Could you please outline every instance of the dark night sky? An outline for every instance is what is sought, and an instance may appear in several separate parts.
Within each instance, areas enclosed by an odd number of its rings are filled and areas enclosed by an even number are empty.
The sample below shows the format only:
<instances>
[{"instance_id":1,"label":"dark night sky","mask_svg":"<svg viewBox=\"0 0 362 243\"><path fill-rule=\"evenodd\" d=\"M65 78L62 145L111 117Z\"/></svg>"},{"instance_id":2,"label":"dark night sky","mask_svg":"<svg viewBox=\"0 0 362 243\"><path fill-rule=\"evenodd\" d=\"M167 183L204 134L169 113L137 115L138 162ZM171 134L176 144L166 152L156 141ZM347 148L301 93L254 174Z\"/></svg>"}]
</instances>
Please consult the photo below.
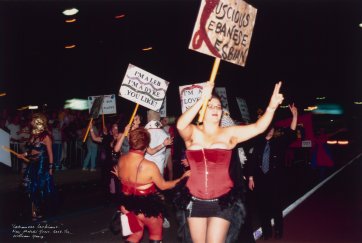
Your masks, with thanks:
<instances>
[{"instance_id":1,"label":"dark night sky","mask_svg":"<svg viewBox=\"0 0 362 243\"><path fill-rule=\"evenodd\" d=\"M0 92L7 92L7 97L0 97L1 106L19 107L23 105L47 103L53 105L62 105L65 99L76 98L86 98L92 95L117 94L128 64L131 63L170 82L167 104L171 114L179 115L180 111L178 86L205 81L209 78L214 58L188 49L200 2L196 0L172 1L161 0L145 1L18 1L0 1ZM285 94L286 102L295 102L301 108L316 103L315 96L326 96L328 101L349 104L356 100L361 100L362 28L357 27L362 21L362 0L305 0L301 1L273 0L248 0L258 11L246 67L242 67L226 62L221 63L215 85L226 87L231 110L236 110L235 96L244 97L250 107L266 106L274 84L279 80L285 80L281 91ZM78 21L73 24L66 24L62 10L76 6L80 11L76 16ZM119 97L120 109L129 109L130 103ZM64 44L77 44L77 49L64 49ZM142 53L141 48L153 46L153 51ZM125 18L118 20L113 17L125 13Z\"/></svg>"}]
</instances>

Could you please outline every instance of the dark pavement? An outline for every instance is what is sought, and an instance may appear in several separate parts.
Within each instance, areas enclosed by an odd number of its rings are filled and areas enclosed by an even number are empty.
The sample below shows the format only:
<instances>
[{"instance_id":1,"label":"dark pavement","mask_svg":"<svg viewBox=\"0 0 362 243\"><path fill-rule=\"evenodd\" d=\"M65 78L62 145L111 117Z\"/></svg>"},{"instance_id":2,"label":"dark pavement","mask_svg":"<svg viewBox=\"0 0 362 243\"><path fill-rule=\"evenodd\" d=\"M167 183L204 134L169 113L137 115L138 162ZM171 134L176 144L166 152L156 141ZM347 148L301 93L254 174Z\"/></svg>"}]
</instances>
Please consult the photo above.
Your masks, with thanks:
<instances>
[{"instance_id":1,"label":"dark pavement","mask_svg":"<svg viewBox=\"0 0 362 243\"><path fill-rule=\"evenodd\" d=\"M100 181L100 172L86 172L76 168L55 173L55 179L58 191L58 198L54 213L48 215L46 221L33 224L30 220L30 205L28 199L20 189L20 175L1 165L0 172L0 208L1 212L0 231L0 242L122 242L120 235L114 235L108 228L110 220L116 209L116 204L109 201L104 188ZM285 218L285 231L283 239L277 241L281 242L362 242L362 159L359 157L334 176L292 211ZM285 194L283 200L285 208L319 184L318 173L306 163L296 163L291 167L286 169L285 179L286 183L284 190ZM179 242L176 233L177 227L173 207L169 205L171 228L164 230L164 242ZM343 167L361 152L357 149L346 151L337 158L336 167L331 173ZM252 227L255 230L259 228L256 209L251 207ZM239 238L239 242L247 242L243 232ZM147 231L142 241L148 243ZM265 242L277 242L276 240L269 240ZM251 197L251 202L255 200Z\"/></svg>"},{"instance_id":2,"label":"dark pavement","mask_svg":"<svg viewBox=\"0 0 362 243\"><path fill-rule=\"evenodd\" d=\"M362 242L362 154L360 154L347 165L327 181L324 185L319 188L309 197L285 217L285 233L282 240L269 240L264 242L316 242L320 243L339 242L343 243ZM258 240L259 243L265 240Z\"/></svg>"},{"instance_id":3,"label":"dark pavement","mask_svg":"<svg viewBox=\"0 0 362 243\"><path fill-rule=\"evenodd\" d=\"M114 235L108 228L111 219L116 210L116 204L107 196L105 188L101 182L101 176L99 171L95 172L82 171L81 169L72 169L61 171L55 173L55 180L58 191L57 203L55 210L52 214L48 214L44 221L40 221L36 223L30 222L30 204L26 196L22 191L20 186L21 176L7 168L2 167L1 172L0 185L2 185L0 191L1 199L0 204L1 212L0 233L1 235L0 242L23 242L31 239L32 242L121 242L121 235ZM164 242L177 242L176 235L176 223L173 213L170 213L170 219L171 227L168 229L164 229ZM144 237L147 240L147 231ZM172 211L171 204L169 210Z\"/></svg>"}]
</instances>

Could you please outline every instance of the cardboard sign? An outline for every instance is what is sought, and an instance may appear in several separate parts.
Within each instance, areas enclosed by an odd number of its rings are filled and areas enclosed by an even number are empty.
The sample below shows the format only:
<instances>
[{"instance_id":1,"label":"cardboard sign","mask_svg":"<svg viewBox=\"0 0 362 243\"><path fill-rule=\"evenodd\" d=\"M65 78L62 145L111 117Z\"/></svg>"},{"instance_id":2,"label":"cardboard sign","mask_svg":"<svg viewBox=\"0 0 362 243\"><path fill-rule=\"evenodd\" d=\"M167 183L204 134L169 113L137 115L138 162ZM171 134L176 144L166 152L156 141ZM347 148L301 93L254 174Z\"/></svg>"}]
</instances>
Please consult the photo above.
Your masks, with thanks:
<instances>
[{"instance_id":1,"label":"cardboard sign","mask_svg":"<svg viewBox=\"0 0 362 243\"><path fill-rule=\"evenodd\" d=\"M141 105L155 111L159 112L166 94L167 89L169 84L170 83L154 75L131 64L129 65L123 80L119 92L119 96Z\"/></svg>"},{"instance_id":2,"label":"cardboard sign","mask_svg":"<svg viewBox=\"0 0 362 243\"><path fill-rule=\"evenodd\" d=\"M195 84L189 85L179 86L179 92L180 96L182 113L183 113L189 109L191 107L201 98L202 94L203 87L207 84L205 83L197 83L199 84Z\"/></svg>"},{"instance_id":3,"label":"cardboard sign","mask_svg":"<svg viewBox=\"0 0 362 243\"><path fill-rule=\"evenodd\" d=\"M10 148L10 137L9 133L5 132L4 130L0 129L0 163L1 163L8 166L9 167L11 167L11 157L9 152L1 148L1 146L6 146L4 147Z\"/></svg>"},{"instance_id":4,"label":"cardboard sign","mask_svg":"<svg viewBox=\"0 0 362 243\"><path fill-rule=\"evenodd\" d=\"M229 107L228 104L226 91L225 87L214 87L215 91L220 98L221 100L222 107L229 111Z\"/></svg>"},{"instance_id":5,"label":"cardboard sign","mask_svg":"<svg viewBox=\"0 0 362 243\"><path fill-rule=\"evenodd\" d=\"M115 114L117 113L116 106L116 96L113 94L109 95L104 95L103 98L103 102L100 108L99 113L100 114L105 114L103 115L110 114ZM88 102L89 112L91 112L91 109L95 100L102 96L89 96L88 98Z\"/></svg>"},{"instance_id":6,"label":"cardboard sign","mask_svg":"<svg viewBox=\"0 0 362 243\"><path fill-rule=\"evenodd\" d=\"M167 98L165 97L161 107L159 111L160 115L160 117L166 117L167 115L167 104L166 100Z\"/></svg>"},{"instance_id":7,"label":"cardboard sign","mask_svg":"<svg viewBox=\"0 0 362 243\"><path fill-rule=\"evenodd\" d=\"M312 141L310 140L303 140L301 146L304 147L308 148L312 147Z\"/></svg>"},{"instance_id":8,"label":"cardboard sign","mask_svg":"<svg viewBox=\"0 0 362 243\"><path fill-rule=\"evenodd\" d=\"M241 0L202 0L197 19L194 28L192 38L189 45L189 49L204 53L241 66L245 66L257 13L257 9Z\"/></svg>"},{"instance_id":9,"label":"cardboard sign","mask_svg":"<svg viewBox=\"0 0 362 243\"><path fill-rule=\"evenodd\" d=\"M250 121L250 117L247 105L244 99L240 98L241 97L236 97L237 103L242 116L243 121L247 123L251 122Z\"/></svg>"}]
</instances>

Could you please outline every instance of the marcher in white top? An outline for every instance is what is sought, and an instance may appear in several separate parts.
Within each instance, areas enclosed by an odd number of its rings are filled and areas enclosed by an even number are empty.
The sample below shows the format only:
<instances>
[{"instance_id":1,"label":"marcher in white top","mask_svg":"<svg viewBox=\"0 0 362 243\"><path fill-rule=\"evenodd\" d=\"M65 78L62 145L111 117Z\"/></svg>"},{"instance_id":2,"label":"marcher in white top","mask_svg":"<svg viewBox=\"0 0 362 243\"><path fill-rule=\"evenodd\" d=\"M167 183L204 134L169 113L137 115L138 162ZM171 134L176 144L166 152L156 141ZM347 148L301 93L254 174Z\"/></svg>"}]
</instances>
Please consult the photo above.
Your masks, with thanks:
<instances>
[{"instance_id":1,"label":"marcher in white top","mask_svg":"<svg viewBox=\"0 0 362 243\"><path fill-rule=\"evenodd\" d=\"M166 132L162 129L162 125L160 121L159 122L160 117L159 113L151 110L150 109L147 113L148 122L145 127L151 135L151 140L145 156L146 159L152 161L157 165L160 170L160 174L161 172L162 176L166 165L166 146L172 144L172 140Z\"/></svg>"},{"instance_id":2,"label":"marcher in white top","mask_svg":"<svg viewBox=\"0 0 362 243\"><path fill-rule=\"evenodd\" d=\"M149 160L155 163L159 169L162 176L166 165L166 146L173 144L173 139L169 137L167 133L162 129L162 125L160 121L160 114L152 110L148 110L147 114L147 118L148 122L145 127L150 134L150 142L149 146L146 151L145 159ZM166 217L168 216L165 213L164 217L163 228L169 228L170 224Z\"/></svg>"}]
</instances>

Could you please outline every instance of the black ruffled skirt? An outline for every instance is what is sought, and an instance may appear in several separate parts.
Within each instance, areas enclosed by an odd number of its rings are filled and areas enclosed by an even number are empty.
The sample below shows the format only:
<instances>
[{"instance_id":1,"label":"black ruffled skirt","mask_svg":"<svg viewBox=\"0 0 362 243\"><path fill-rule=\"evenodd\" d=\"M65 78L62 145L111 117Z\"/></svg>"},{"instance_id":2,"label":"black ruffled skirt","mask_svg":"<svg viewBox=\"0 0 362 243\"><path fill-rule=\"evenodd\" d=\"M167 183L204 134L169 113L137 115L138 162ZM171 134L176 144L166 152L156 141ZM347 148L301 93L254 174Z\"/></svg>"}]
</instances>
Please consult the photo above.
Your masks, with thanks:
<instances>
[{"instance_id":1,"label":"black ruffled skirt","mask_svg":"<svg viewBox=\"0 0 362 243\"><path fill-rule=\"evenodd\" d=\"M122 193L121 192L120 199L120 205L124 206L128 211L131 211L137 215L138 214L143 214L147 217L157 217L164 214L165 206L164 202L161 198L159 193L154 193L147 195L143 196L131 195L126 195Z\"/></svg>"}]
</instances>

